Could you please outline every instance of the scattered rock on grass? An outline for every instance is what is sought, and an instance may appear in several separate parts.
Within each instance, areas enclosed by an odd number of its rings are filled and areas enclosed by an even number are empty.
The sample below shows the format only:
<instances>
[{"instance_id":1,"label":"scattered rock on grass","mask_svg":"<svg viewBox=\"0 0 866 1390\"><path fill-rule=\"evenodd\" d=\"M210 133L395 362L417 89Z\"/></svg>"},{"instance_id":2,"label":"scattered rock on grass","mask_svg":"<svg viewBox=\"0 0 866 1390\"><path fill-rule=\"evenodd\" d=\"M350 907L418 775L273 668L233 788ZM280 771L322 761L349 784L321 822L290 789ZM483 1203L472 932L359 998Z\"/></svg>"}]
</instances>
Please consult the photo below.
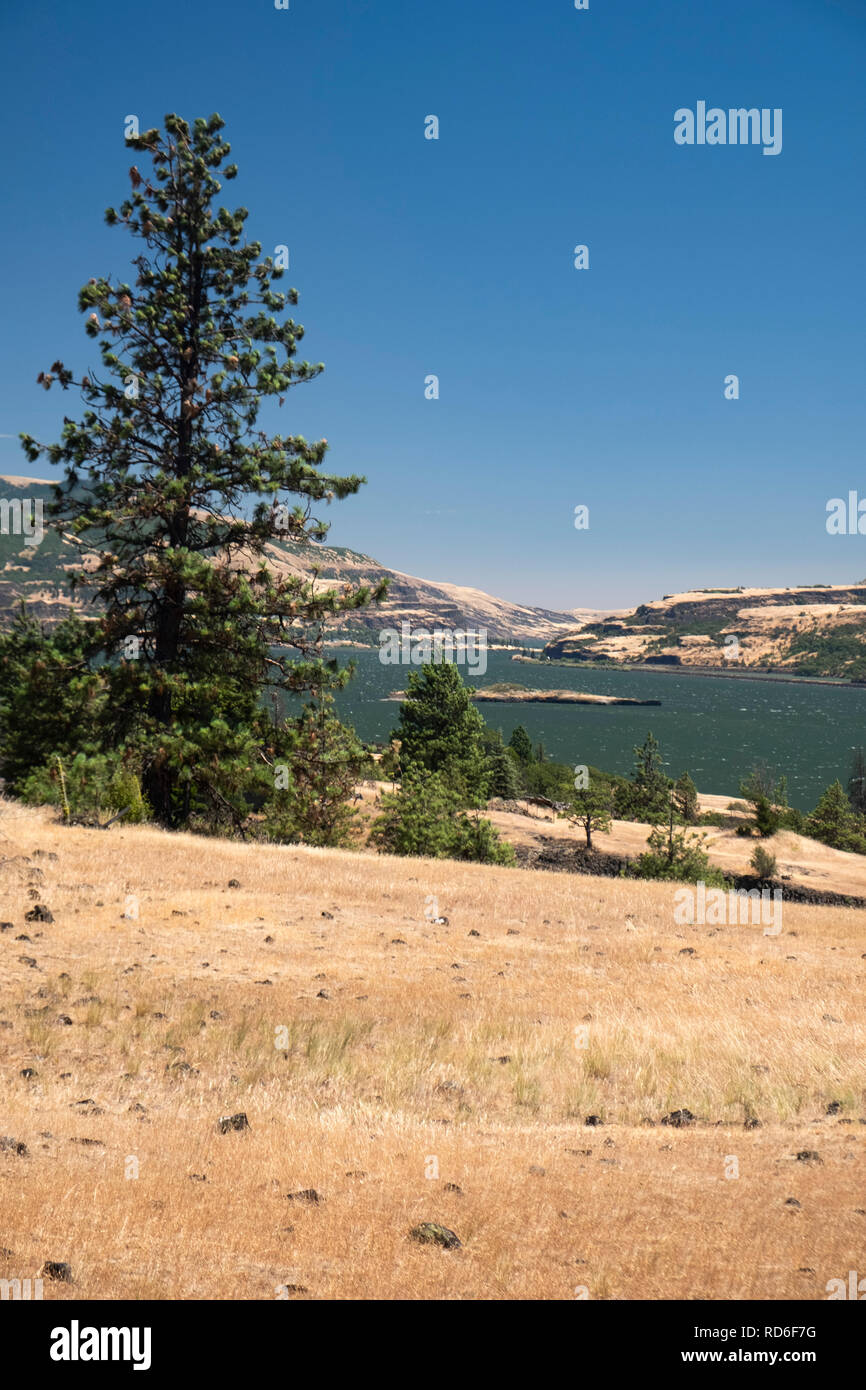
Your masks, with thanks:
<instances>
[{"instance_id":1,"label":"scattered rock on grass","mask_svg":"<svg viewBox=\"0 0 866 1390\"><path fill-rule=\"evenodd\" d=\"M0 1135L0 1152L9 1152L21 1157L26 1157L28 1152L26 1143L18 1140L11 1136L4 1136Z\"/></svg>"},{"instance_id":2,"label":"scattered rock on grass","mask_svg":"<svg viewBox=\"0 0 866 1390\"><path fill-rule=\"evenodd\" d=\"M685 1127L690 1125L695 1122L696 1118L686 1107L672 1112L662 1118L661 1124L674 1127Z\"/></svg>"},{"instance_id":3,"label":"scattered rock on grass","mask_svg":"<svg viewBox=\"0 0 866 1390\"><path fill-rule=\"evenodd\" d=\"M53 915L46 905L37 902L25 915L25 921L30 922L38 921L39 922L52 923L54 920Z\"/></svg>"},{"instance_id":4,"label":"scattered rock on grass","mask_svg":"<svg viewBox=\"0 0 866 1390\"><path fill-rule=\"evenodd\" d=\"M453 1231L437 1223L425 1222L414 1228L409 1233L411 1238L419 1243L434 1244L446 1249L452 1249L461 1248L462 1243Z\"/></svg>"},{"instance_id":5,"label":"scattered rock on grass","mask_svg":"<svg viewBox=\"0 0 866 1390\"><path fill-rule=\"evenodd\" d=\"M221 1117L218 1121L218 1126L220 1134L225 1134L231 1131L243 1131L250 1128L247 1116L244 1112L240 1112L233 1115Z\"/></svg>"}]
</instances>

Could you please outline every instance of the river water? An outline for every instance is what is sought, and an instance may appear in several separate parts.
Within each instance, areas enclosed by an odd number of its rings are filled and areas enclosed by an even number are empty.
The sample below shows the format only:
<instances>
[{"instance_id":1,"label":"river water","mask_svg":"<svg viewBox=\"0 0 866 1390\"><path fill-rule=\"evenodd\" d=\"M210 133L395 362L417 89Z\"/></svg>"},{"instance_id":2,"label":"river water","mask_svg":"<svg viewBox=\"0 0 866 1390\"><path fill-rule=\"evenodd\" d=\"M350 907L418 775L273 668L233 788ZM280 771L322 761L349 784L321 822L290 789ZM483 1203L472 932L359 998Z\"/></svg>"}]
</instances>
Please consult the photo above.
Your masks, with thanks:
<instances>
[{"instance_id":1,"label":"river water","mask_svg":"<svg viewBox=\"0 0 866 1390\"><path fill-rule=\"evenodd\" d=\"M700 791L736 795L740 778L759 762L787 777L790 804L809 811L827 785L838 777L845 785L853 747L866 742L866 688L689 675L681 673L574 668L512 661L510 652L488 652L486 674L466 681L479 687L508 679L538 689L563 689L662 701L660 707L479 704L485 722L501 730L506 740L517 725L523 723L534 743L542 742L549 757L570 764L586 764L626 775L632 771L634 748L651 729L659 741L667 772L673 777L688 770ZM342 665L354 660L357 676L336 699L341 716L367 741L386 741L397 721L399 705L384 698L390 691L405 688L409 667L381 664L378 649L334 652Z\"/></svg>"}]
</instances>

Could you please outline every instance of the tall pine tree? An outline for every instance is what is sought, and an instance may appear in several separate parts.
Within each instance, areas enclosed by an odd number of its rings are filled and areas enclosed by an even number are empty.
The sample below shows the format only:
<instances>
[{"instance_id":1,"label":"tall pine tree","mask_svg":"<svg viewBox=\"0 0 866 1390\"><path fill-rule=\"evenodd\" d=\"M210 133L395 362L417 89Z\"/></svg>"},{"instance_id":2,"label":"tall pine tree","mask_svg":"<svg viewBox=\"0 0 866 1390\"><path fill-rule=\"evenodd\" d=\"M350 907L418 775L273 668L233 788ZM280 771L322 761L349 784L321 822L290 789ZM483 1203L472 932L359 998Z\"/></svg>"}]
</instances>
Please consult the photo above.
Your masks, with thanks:
<instances>
[{"instance_id":1,"label":"tall pine tree","mask_svg":"<svg viewBox=\"0 0 866 1390\"><path fill-rule=\"evenodd\" d=\"M317 541L328 529L311 507L355 494L365 480L322 473L328 442L256 429L262 397L284 398L290 387L316 378L323 366L295 360L304 329L285 313L298 299L296 290L275 290L283 269L245 237L246 209L215 208L222 182L237 174L219 115L189 123L169 114L163 126L126 140L152 171L130 168L131 194L105 221L122 226L142 243L132 284L93 278L78 295L89 336L100 339L102 370L75 377L60 361L38 377L43 386L79 387L86 407L80 422L65 418L61 441L47 446L21 436L31 462L42 455L67 469L54 506L55 521L78 538L83 565L70 579L101 605L96 656L106 658L116 739L134 739L142 754L146 792L158 820L173 825L186 819L191 795L224 802L235 817L234 796L256 756L263 728L259 699L267 689L321 695L344 679L320 651L325 620L381 596L384 588L326 591L311 578L277 574L267 564L266 547L273 540Z\"/></svg>"}]
</instances>

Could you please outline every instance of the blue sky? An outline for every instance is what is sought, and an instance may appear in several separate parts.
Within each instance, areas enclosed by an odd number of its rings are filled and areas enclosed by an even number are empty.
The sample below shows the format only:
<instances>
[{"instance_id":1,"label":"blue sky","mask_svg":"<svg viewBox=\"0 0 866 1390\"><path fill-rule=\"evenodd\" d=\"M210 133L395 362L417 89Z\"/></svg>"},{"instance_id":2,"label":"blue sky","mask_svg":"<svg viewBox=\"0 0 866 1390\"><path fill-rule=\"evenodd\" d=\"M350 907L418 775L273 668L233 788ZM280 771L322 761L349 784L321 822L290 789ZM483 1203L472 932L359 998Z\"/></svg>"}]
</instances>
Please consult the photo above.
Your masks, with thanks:
<instances>
[{"instance_id":1,"label":"blue sky","mask_svg":"<svg viewBox=\"0 0 866 1390\"><path fill-rule=\"evenodd\" d=\"M331 441L330 468L367 474L369 486L331 512L331 542L359 548L394 568L553 608L624 606L690 586L848 582L866 577L866 537L826 535L826 500L865 486L864 281L866 4L862 0L594 1L582 12L569 0L440 0L429 6L398 0L293 0L287 12L267 2L72 6L51 1L4 14L4 332L0 356L0 472L31 473L15 437L20 429L50 441L76 400L35 386L36 374L58 356L81 371L96 358L76 308L78 286L97 273L127 277L132 240L101 219L128 191L123 117L135 112L146 129L174 109L189 118L219 110L241 171L226 200L250 208L249 234L267 249L288 244L308 359L326 362L325 375L263 413L263 423ZM773 158L754 146L677 146L673 112L702 100L719 107L783 108L783 150ZM575 505L590 506L590 530L574 530ZM574 245L589 246L590 269L573 269ZM740 400L723 398L727 374L739 375ZM440 376L440 399L424 399L427 374ZM424 118L439 116L440 140L424 139Z\"/></svg>"}]
</instances>

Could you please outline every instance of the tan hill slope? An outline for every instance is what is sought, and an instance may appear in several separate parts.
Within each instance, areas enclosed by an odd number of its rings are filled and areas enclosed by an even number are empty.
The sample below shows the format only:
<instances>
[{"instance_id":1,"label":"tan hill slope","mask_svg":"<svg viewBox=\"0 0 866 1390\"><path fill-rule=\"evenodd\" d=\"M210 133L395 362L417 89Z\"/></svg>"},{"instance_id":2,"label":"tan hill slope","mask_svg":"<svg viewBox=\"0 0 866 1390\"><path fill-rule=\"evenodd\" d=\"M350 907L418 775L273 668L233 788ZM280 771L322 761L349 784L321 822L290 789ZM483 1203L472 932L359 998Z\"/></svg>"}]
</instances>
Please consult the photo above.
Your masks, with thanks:
<instances>
[{"instance_id":1,"label":"tan hill slope","mask_svg":"<svg viewBox=\"0 0 866 1390\"><path fill-rule=\"evenodd\" d=\"M603 661L627 664L642 663L692 668L764 671L804 675L861 679L866 677L866 584L843 586L818 585L779 589L695 590L641 605L628 615L587 622L565 637L553 638L543 653L552 660Z\"/></svg>"},{"instance_id":2,"label":"tan hill slope","mask_svg":"<svg viewBox=\"0 0 866 1390\"><path fill-rule=\"evenodd\" d=\"M276 572L310 576L316 568L322 588L375 583L385 575L391 580L386 602L354 614L343 629L332 629L335 635L371 643L382 628L398 628L406 620L415 628L486 628L489 642L539 643L574 628L575 614L512 603L474 588L414 577L391 569L368 556L343 547L313 544L303 547L291 542L277 542L267 547L267 561ZM0 623L5 622L24 597L36 616L48 624L66 613L70 604L62 585L65 570L77 564L77 551L71 539L48 531L39 546L28 546L20 535L0 534ZM45 509L52 495L51 484L43 479L7 476L0 478L0 500L41 499Z\"/></svg>"},{"instance_id":3,"label":"tan hill slope","mask_svg":"<svg viewBox=\"0 0 866 1390\"><path fill-rule=\"evenodd\" d=\"M866 1138L862 1067L866 989L862 912L792 906L776 939L752 927L676 926L670 886L287 847L259 847L137 828L60 830L47 814L0 801L0 890L10 928L0 932L0 1131L15 1142L0 1151L3 1203L2 1278L28 1277L46 1260L69 1262L75 1283L46 1285L45 1298L684 1299L826 1299L827 1282L858 1266L866 1228L861 1187ZM452 1252L416 1244L408 1231L428 1220L453 1229L462 1245ZM218 1118L244 1112L250 1128L220 1134ZM661 1125L662 1118L684 1108L695 1118L683 1128ZM28 922L33 889L53 920Z\"/></svg>"}]
</instances>

